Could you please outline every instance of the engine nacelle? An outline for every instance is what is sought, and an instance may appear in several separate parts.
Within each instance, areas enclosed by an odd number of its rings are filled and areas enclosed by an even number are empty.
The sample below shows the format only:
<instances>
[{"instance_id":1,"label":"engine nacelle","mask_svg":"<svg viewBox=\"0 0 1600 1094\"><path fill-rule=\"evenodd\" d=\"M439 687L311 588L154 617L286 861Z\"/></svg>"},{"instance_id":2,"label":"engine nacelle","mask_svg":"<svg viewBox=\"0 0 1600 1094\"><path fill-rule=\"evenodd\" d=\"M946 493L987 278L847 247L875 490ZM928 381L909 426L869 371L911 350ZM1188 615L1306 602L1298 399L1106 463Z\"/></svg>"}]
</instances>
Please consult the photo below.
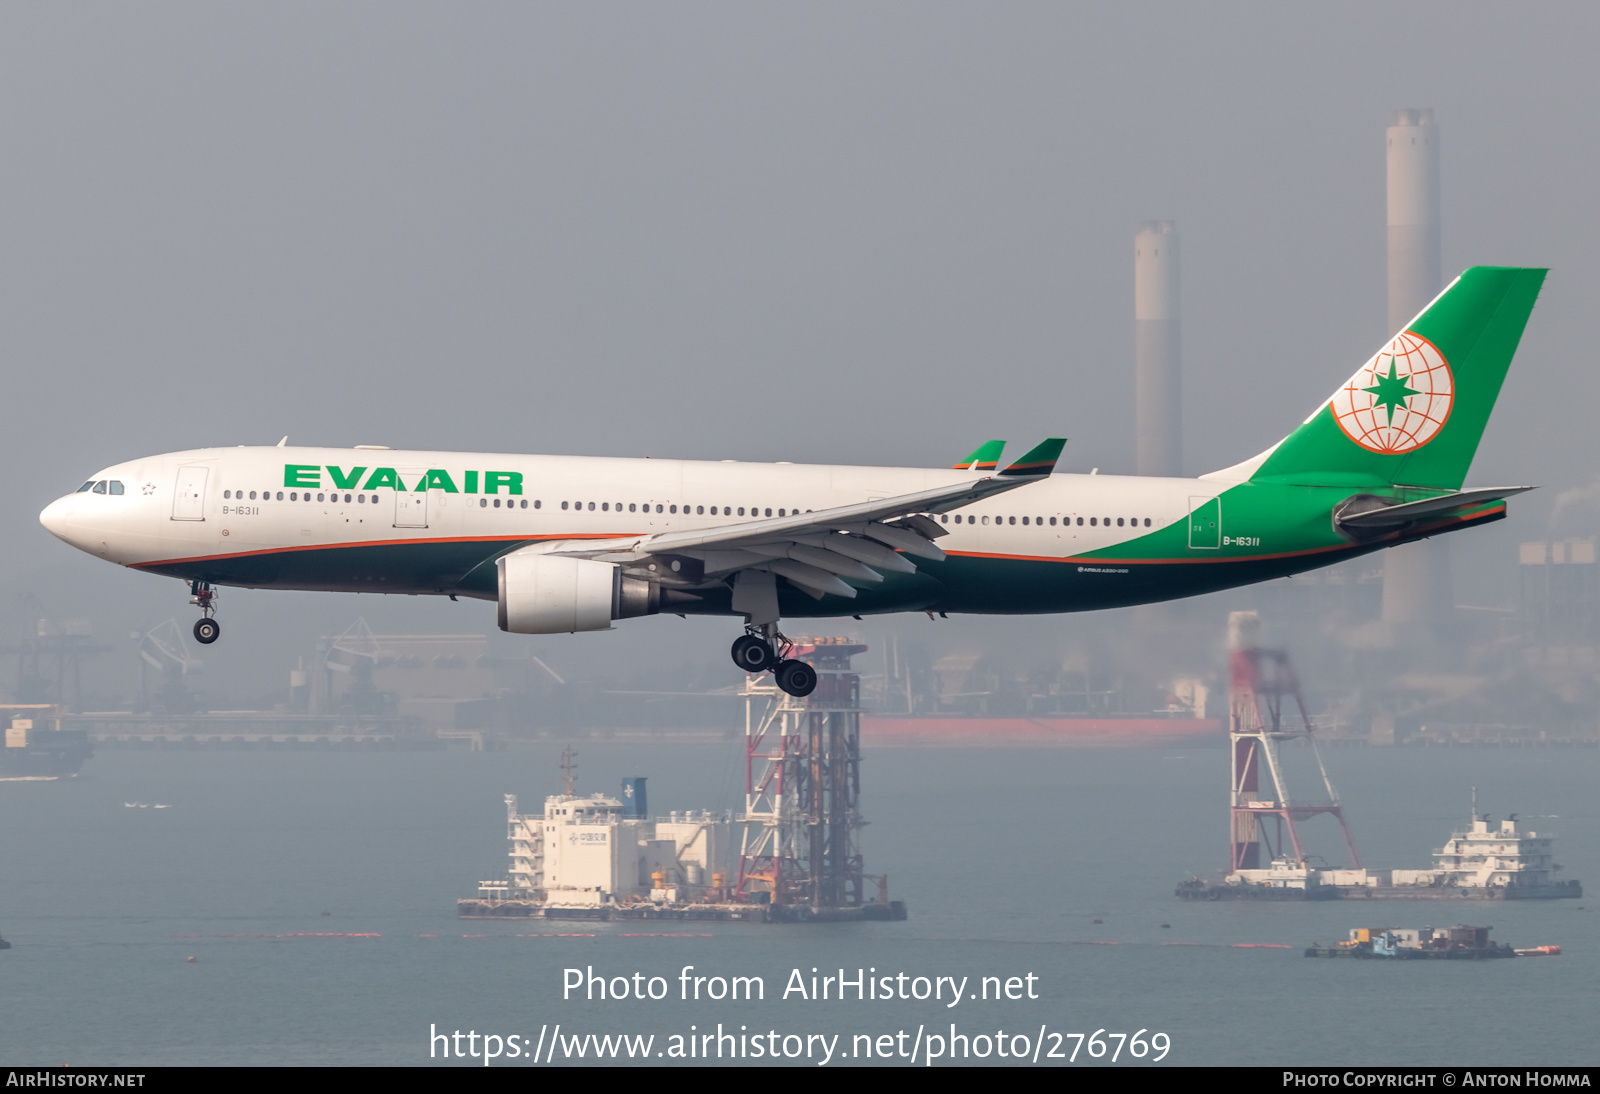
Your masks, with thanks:
<instances>
[{"instance_id":1,"label":"engine nacelle","mask_svg":"<svg viewBox=\"0 0 1600 1094\"><path fill-rule=\"evenodd\" d=\"M661 587L649 581L625 575L620 566L586 559L518 551L497 559L499 592L499 628L510 633L545 634L610 629L612 620L658 613Z\"/></svg>"}]
</instances>

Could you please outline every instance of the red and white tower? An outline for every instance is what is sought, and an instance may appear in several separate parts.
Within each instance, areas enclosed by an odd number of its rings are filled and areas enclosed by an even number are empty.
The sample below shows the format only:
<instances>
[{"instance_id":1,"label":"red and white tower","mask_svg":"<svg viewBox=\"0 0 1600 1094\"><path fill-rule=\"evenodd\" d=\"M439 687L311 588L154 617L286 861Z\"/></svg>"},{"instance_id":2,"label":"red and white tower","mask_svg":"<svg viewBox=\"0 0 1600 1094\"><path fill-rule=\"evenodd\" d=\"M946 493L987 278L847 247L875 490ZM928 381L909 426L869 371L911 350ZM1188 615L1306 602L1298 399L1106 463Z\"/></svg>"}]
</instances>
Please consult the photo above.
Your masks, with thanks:
<instances>
[{"instance_id":1,"label":"red and white tower","mask_svg":"<svg viewBox=\"0 0 1600 1094\"><path fill-rule=\"evenodd\" d=\"M746 826L736 893L742 899L765 899L773 905L791 908L798 918L826 915L828 909L860 909L864 903L862 858L858 847L860 775L860 681L849 665L852 656L868 648L848 639L799 639L787 655L808 661L818 670L818 688L802 699L780 692L769 675L750 675L741 694L746 698L747 789L742 821ZM886 893L880 892L878 902L887 905Z\"/></svg>"},{"instance_id":2,"label":"red and white tower","mask_svg":"<svg viewBox=\"0 0 1600 1094\"><path fill-rule=\"evenodd\" d=\"M1295 863L1304 863L1307 857L1295 822L1323 813L1336 817L1355 869L1361 864L1337 796L1317 747L1312 725L1286 652L1262 646L1260 619L1255 612L1233 612L1229 616L1230 696L1230 872L1264 868L1274 861L1291 857ZM1326 800L1297 800L1291 792L1282 749L1284 743L1309 745L1327 796ZM1270 784L1262 790L1263 770Z\"/></svg>"}]
</instances>

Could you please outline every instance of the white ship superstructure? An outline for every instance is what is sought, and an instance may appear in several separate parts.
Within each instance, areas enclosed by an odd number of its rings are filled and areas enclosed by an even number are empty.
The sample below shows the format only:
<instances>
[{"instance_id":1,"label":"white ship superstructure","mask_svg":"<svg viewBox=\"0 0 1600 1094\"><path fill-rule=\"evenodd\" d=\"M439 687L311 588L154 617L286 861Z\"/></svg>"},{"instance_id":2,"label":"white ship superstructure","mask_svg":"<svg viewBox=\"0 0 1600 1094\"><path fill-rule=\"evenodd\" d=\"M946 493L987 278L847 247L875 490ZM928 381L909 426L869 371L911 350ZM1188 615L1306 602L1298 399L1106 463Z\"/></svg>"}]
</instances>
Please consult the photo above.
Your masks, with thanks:
<instances>
[{"instance_id":1,"label":"white ship superstructure","mask_svg":"<svg viewBox=\"0 0 1600 1094\"><path fill-rule=\"evenodd\" d=\"M1520 899L1574 898L1583 896L1579 882L1560 878L1561 865L1554 860L1554 836L1521 829L1514 814L1495 825L1488 815L1473 818L1465 829L1455 831L1442 848L1434 851L1435 866L1430 869L1328 869L1290 858L1274 858L1269 869L1237 870L1227 875L1223 886L1210 886L1196 880L1179 887L1178 895L1190 900L1242 896L1278 899L1331 899L1345 897Z\"/></svg>"},{"instance_id":2,"label":"white ship superstructure","mask_svg":"<svg viewBox=\"0 0 1600 1094\"><path fill-rule=\"evenodd\" d=\"M674 812L659 820L637 815L618 798L596 794L548 796L541 814L522 814L515 795L506 795L510 865L507 879L481 882L480 893L487 899L537 902L551 908L598 908L621 902L648 901L674 903L705 897L724 887L731 846L732 816L701 811Z\"/></svg>"},{"instance_id":3,"label":"white ship superstructure","mask_svg":"<svg viewBox=\"0 0 1600 1094\"><path fill-rule=\"evenodd\" d=\"M1394 885L1414 884L1477 888L1535 889L1563 883L1555 874L1560 868L1554 860L1553 837L1519 829L1513 814L1493 828L1487 816L1473 820L1467 830L1454 832L1442 849L1432 852L1437 864L1432 871L1394 871Z\"/></svg>"}]
</instances>

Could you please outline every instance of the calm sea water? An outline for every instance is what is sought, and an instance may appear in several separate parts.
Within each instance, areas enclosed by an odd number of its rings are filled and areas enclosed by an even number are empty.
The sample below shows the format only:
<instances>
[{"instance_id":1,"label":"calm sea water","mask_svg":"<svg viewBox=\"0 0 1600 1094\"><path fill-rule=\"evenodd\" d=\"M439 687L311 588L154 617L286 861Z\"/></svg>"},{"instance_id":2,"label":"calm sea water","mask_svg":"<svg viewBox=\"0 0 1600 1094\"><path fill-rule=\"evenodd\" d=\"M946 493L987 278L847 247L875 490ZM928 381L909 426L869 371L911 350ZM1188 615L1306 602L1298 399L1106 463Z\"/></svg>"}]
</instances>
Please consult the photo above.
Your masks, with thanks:
<instances>
[{"instance_id":1,"label":"calm sea water","mask_svg":"<svg viewBox=\"0 0 1600 1094\"><path fill-rule=\"evenodd\" d=\"M0 783L0 931L15 947L0 954L0 1061L9 1064L428 1064L431 1028L536 1038L541 1031L654 1034L656 1052L690 1031L836 1035L846 1056L856 1035L978 1034L1164 1031L1172 1040L1167 1062L1185 1064L1593 1064L1600 1007L1600 900L1455 904L1181 904L1171 894L1181 877L1214 872L1226 851L1224 751L871 751L864 764L865 856L912 912L906 923L811 926L490 923L456 920L453 902L505 868L503 793L519 793L527 809L559 786L557 746L488 754L440 753L101 752L74 783ZM1368 865L1419 867L1467 813L1473 785L1482 811L1519 814L1556 833L1568 875L1600 887L1600 750L1341 749L1328 757ZM653 810L738 806L742 746L579 743L579 788L615 790L622 775L648 775ZM1300 948L1385 919L1394 925L1488 923L1503 942L1562 945L1559 958L1497 962L1391 963L1306 961ZM792 969L934 977L1036 976L1038 999L996 1002L782 1000ZM563 969L591 967L607 975L662 975L674 996L661 1002L562 1000ZM762 975L767 999L747 1004L676 999L682 966L704 975ZM1341 848L1326 827L1315 842L1333 860Z\"/></svg>"}]
</instances>

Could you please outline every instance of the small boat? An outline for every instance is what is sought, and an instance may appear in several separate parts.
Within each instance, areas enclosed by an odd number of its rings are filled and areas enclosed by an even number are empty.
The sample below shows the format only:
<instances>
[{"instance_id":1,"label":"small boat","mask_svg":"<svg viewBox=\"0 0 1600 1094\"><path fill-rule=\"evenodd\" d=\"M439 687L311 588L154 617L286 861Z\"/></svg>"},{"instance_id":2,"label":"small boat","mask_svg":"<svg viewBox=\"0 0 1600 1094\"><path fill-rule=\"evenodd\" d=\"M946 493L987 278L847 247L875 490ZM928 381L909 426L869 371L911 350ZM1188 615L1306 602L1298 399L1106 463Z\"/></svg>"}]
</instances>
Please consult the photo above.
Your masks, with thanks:
<instances>
[{"instance_id":1,"label":"small boat","mask_svg":"<svg viewBox=\"0 0 1600 1094\"><path fill-rule=\"evenodd\" d=\"M3 938L0 938L0 950L6 950L11 948L11 943Z\"/></svg>"},{"instance_id":2,"label":"small boat","mask_svg":"<svg viewBox=\"0 0 1600 1094\"><path fill-rule=\"evenodd\" d=\"M1351 930L1349 939L1330 946L1316 943L1304 952L1307 957L1390 959L1482 959L1515 957L1519 953L1507 944L1490 942L1489 935L1490 927L1461 926L1445 928L1357 928Z\"/></svg>"},{"instance_id":3,"label":"small boat","mask_svg":"<svg viewBox=\"0 0 1600 1094\"><path fill-rule=\"evenodd\" d=\"M1553 956L1561 954L1561 947L1557 945L1542 945L1537 947L1519 948L1515 950L1516 955L1520 957Z\"/></svg>"}]
</instances>

